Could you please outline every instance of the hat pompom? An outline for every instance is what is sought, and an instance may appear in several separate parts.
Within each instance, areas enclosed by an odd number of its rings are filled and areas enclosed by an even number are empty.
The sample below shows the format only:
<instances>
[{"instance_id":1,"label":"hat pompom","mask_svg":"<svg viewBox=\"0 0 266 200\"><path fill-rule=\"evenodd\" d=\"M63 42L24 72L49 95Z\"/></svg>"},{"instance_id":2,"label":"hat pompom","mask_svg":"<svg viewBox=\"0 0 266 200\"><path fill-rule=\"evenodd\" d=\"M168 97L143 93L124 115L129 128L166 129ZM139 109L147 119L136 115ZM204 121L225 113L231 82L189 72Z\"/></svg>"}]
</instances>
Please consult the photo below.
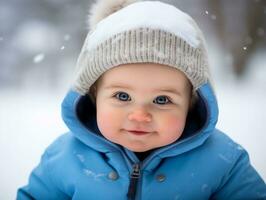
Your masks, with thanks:
<instances>
[{"instance_id":1,"label":"hat pompom","mask_svg":"<svg viewBox=\"0 0 266 200\"><path fill-rule=\"evenodd\" d=\"M128 5L138 1L140 0L96 0L96 1L91 7L89 14L89 24L90 30L96 29L95 28L98 22L115 12L127 6Z\"/></svg>"}]
</instances>

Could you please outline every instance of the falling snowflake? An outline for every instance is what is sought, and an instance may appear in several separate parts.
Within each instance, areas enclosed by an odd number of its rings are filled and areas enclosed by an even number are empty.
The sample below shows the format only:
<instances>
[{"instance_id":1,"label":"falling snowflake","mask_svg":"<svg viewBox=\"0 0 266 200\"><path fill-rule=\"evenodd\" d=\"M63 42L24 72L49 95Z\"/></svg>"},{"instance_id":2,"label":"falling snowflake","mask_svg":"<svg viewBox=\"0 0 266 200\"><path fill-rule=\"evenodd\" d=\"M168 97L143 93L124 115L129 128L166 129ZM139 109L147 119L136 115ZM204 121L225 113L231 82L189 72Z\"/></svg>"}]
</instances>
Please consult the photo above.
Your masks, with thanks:
<instances>
[{"instance_id":1,"label":"falling snowflake","mask_svg":"<svg viewBox=\"0 0 266 200\"><path fill-rule=\"evenodd\" d=\"M206 9L205 14L207 14L208 16L209 13Z\"/></svg>"},{"instance_id":2,"label":"falling snowflake","mask_svg":"<svg viewBox=\"0 0 266 200\"><path fill-rule=\"evenodd\" d=\"M265 33L264 29L260 27L257 29L257 32L258 36L263 37Z\"/></svg>"},{"instance_id":3,"label":"falling snowflake","mask_svg":"<svg viewBox=\"0 0 266 200\"><path fill-rule=\"evenodd\" d=\"M65 34L64 37L64 38L65 41L69 41L70 39L70 35L69 34Z\"/></svg>"},{"instance_id":4,"label":"falling snowflake","mask_svg":"<svg viewBox=\"0 0 266 200\"><path fill-rule=\"evenodd\" d=\"M216 20L217 19L216 15L212 14L211 17L212 20Z\"/></svg>"},{"instance_id":5,"label":"falling snowflake","mask_svg":"<svg viewBox=\"0 0 266 200\"><path fill-rule=\"evenodd\" d=\"M38 63L42 62L45 56L43 53L39 53L41 54L36 54L38 55L34 56L33 61L34 63Z\"/></svg>"},{"instance_id":6,"label":"falling snowflake","mask_svg":"<svg viewBox=\"0 0 266 200\"><path fill-rule=\"evenodd\" d=\"M243 50L247 50L247 47L245 46L244 45Z\"/></svg>"},{"instance_id":7,"label":"falling snowflake","mask_svg":"<svg viewBox=\"0 0 266 200\"><path fill-rule=\"evenodd\" d=\"M65 46L63 46L59 49L64 50L65 48Z\"/></svg>"},{"instance_id":8,"label":"falling snowflake","mask_svg":"<svg viewBox=\"0 0 266 200\"><path fill-rule=\"evenodd\" d=\"M249 36L247 36L244 41L246 45L251 45L253 43L253 39Z\"/></svg>"}]
</instances>

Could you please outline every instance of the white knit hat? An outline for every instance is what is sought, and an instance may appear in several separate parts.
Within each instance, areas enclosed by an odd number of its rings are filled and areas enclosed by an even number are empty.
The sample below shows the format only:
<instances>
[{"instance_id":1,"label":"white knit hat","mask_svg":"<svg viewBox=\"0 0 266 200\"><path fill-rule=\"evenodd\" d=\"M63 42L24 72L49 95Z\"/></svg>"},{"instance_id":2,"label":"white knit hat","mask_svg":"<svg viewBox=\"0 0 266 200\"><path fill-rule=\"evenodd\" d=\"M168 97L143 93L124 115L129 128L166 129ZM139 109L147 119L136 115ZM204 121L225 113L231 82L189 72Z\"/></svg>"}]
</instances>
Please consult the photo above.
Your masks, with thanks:
<instances>
[{"instance_id":1,"label":"white knit hat","mask_svg":"<svg viewBox=\"0 0 266 200\"><path fill-rule=\"evenodd\" d=\"M89 92L90 87L103 73L112 68L121 64L136 63L156 63L170 66L182 71L192 83L194 91L209 80L209 67L203 35L193 19L185 13L171 5L157 1L116 0L98 0L91 10L90 23L90 31L87 36L77 62L77 70L73 88L81 94L85 94Z\"/></svg>"}]
</instances>

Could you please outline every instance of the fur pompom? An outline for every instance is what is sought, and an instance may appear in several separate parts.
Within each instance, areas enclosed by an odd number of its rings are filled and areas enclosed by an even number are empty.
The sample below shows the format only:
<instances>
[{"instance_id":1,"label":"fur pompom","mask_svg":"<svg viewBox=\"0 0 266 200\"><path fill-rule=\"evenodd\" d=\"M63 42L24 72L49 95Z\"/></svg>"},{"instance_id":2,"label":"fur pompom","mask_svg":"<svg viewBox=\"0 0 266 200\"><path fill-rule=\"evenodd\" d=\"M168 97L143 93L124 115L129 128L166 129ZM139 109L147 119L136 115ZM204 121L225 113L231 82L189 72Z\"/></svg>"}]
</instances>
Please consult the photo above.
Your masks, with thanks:
<instances>
[{"instance_id":1,"label":"fur pompom","mask_svg":"<svg viewBox=\"0 0 266 200\"><path fill-rule=\"evenodd\" d=\"M92 6L89 13L89 26L90 30L96 29L95 28L98 22L115 12L127 6L128 5L138 1L140 0L96 0L96 1Z\"/></svg>"}]
</instances>

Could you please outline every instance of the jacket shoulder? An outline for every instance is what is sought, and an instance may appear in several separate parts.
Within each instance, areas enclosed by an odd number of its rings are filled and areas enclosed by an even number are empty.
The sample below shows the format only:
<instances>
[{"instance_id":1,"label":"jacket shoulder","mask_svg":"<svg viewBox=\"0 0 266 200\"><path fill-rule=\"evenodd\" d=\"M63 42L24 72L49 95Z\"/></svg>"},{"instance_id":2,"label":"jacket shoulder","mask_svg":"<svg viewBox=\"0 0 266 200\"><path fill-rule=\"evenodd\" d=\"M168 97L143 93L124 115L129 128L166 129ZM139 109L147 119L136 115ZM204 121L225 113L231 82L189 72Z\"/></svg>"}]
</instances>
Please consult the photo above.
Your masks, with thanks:
<instances>
[{"instance_id":1,"label":"jacket shoulder","mask_svg":"<svg viewBox=\"0 0 266 200\"><path fill-rule=\"evenodd\" d=\"M50 145L46 149L41 158L40 162L34 169L31 173L29 180L28 185L25 186L19 189L17 195L17 199L52 199L70 199L67 197L73 193L73 189L65 189L63 181L67 178L66 173L64 173L62 169L68 169L69 167L68 162L72 156L66 156L70 150L72 146L79 146L74 143L78 142L71 134L67 133L62 135L61 135ZM62 178L60 177L64 177L64 180Z\"/></svg>"},{"instance_id":2,"label":"jacket shoulder","mask_svg":"<svg viewBox=\"0 0 266 200\"><path fill-rule=\"evenodd\" d=\"M238 154L246 151L241 145L236 142L226 134L218 129L214 129L213 133L210 136L207 140L206 143L207 146L215 151L220 152L225 152L230 151L231 153Z\"/></svg>"},{"instance_id":3,"label":"jacket shoulder","mask_svg":"<svg viewBox=\"0 0 266 200\"><path fill-rule=\"evenodd\" d=\"M63 152L68 152L75 149L75 148L79 148L85 145L78 140L78 139L73 136L71 132L67 132L59 136L46 148L45 153L48 157L53 156L54 156Z\"/></svg>"},{"instance_id":4,"label":"jacket shoulder","mask_svg":"<svg viewBox=\"0 0 266 200\"><path fill-rule=\"evenodd\" d=\"M226 134L218 129L214 129L212 134L210 136L205 142L202 148L205 153L208 152L208 159L213 161L215 163L221 168L226 171L230 171L232 167L233 167L238 163L240 158L242 157L246 157L247 162L249 163L249 156L247 151L239 144L232 139Z\"/></svg>"},{"instance_id":5,"label":"jacket shoulder","mask_svg":"<svg viewBox=\"0 0 266 200\"><path fill-rule=\"evenodd\" d=\"M216 160L217 169L223 169L223 174L220 178L220 183L216 190L214 195L215 199L254 199L256 196L256 199L266 199L266 186L263 180L257 172L253 167L250 162L249 156L247 151L240 145L223 132L217 129L215 129L212 135L206 142L206 145L209 150L213 160L212 161L214 164ZM219 175L219 170L215 172Z\"/></svg>"}]
</instances>

